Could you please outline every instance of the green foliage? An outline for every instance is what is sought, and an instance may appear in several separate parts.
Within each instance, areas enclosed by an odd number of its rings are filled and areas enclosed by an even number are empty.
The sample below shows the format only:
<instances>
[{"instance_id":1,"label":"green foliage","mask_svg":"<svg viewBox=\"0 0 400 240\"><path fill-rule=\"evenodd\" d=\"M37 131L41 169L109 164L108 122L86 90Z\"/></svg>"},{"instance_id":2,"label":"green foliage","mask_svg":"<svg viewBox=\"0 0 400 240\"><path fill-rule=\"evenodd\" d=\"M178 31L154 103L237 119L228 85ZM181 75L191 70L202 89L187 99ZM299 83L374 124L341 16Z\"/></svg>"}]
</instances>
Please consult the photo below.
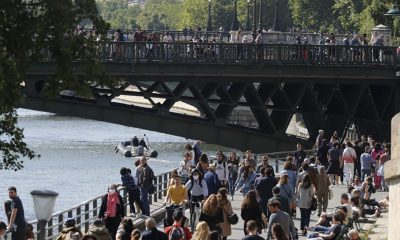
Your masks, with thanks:
<instances>
[{"instance_id":1,"label":"green foliage","mask_svg":"<svg viewBox=\"0 0 400 240\"><path fill-rule=\"evenodd\" d=\"M179 29L182 13L181 11L182 5L181 1L177 0L148 0L144 8L137 17L137 21L140 26L144 29L153 29L157 30L172 29Z\"/></svg>"},{"instance_id":2,"label":"green foliage","mask_svg":"<svg viewBox=\"0 0 400 240\"><path fill-rule=\"evenodd\" d=\"M117 28L126 29L132 29L136 28L137 24L137 17L141 10L139 6L128 6L127 0L116 0L112 1L108 0L97 0L97 4L99 11L104 20L109 22L112 28L117 29Z\"/></svg>"},{"instance_id":3,"label":"green foliage","mask_svg":"<svg viewBox=\"0 0 400 240\"><path fill-rule=\"evenodd\" d=\"M92 61L96 46L90 43L95 39L75 35L74 30L79 23L84 20L91 21L98 34L104 34L109 27L98 15L97 8L94 0L65 0L61 1L45 0L1 0L0 6L0 46L0 104L0 152L2 160L0 160L0 169L10 169L17 170L23 167L22 157L32 159L38 156L24 142L23 130L17 126L17 115L15 108L22 100L20 91L25 80L24 74L30 63L37 61L46 56L44 49L55 59L56 72L46 85L45 92L51 97L65 89L73 89L79 94L88 94L89 85L94 81L101 83L101 78L97 75L88 75L84 78L77 79L73 74L71 60L76 57L86 60L91 65L87 72L99 72L99 65Z\"/></svg>"}]
</instances>

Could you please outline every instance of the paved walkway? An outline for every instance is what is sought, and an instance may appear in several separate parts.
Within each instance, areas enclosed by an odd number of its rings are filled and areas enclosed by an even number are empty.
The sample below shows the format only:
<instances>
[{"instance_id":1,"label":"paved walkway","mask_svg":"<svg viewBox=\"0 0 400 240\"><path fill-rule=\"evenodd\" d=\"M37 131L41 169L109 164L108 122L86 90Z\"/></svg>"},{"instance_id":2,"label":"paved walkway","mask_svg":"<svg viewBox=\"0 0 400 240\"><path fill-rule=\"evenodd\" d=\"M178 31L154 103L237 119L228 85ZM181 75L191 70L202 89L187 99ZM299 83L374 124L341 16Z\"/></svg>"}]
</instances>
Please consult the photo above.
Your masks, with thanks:
<instances>
[{"instance_id":1,"label":"paved walkway","mask_svg":"<svg viewBox=\"0 0 400 240\"><path fill-rule=\"evenodd\" d=\"M371 231L368 239L373 240L382 240L386 239L387 225L387 213L384 212L381 217L377 219L373 216L373 217L368 218L368 223L362 223L361 226L364 233L373 228L373 230ZM243 230L243 221L240 217L240 207L243 197L238 191L234 196L234 200L232 202L232 206L235 212L239 217L239 222L235 225L232 226L232 235L227 239L232 240L241 240L244 235ZM338 185L333 188L333 198L329 202L328 207L328 211L335 207L340 205L340 195L348 190L345 185ZM163 200L157 202L152 204L151 207L152 212L151 215L156 217L156 218L159 223L159 227L162 231L162 220L165 215L163 203ZM300 230L300 211L301 210L297 209L296 218L294 219L295 227ZM377 192L372 196L378 200L383 199L389 192ZM144 218L135 218L135 225L139 227L139 228L143 227ZM310 226L314 224L318 219L316 212L311 216ZM306 237L302 236L299 231L299 239L307 239ZM261 236L266 238L267 234L265 230Z\"/></svg>"}]
</instances>

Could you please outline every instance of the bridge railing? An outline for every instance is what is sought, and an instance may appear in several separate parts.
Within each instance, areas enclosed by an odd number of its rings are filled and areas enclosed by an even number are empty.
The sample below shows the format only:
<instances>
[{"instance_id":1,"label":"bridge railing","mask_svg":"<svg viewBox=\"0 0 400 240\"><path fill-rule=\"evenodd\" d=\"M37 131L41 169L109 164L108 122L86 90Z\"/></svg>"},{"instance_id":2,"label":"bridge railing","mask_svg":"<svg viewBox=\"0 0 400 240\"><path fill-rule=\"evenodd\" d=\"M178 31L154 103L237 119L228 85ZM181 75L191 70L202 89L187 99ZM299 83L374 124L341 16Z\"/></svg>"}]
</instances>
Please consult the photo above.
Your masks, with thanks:
<instances>
[{"instance_id":1,"label":"bridge railing","mask_svg":"<svg viewBox=\"0 0 400 240\"><path fill-rule=\"evenodd\" d=\"M76 206L64 211L54 213L51 218L48 222L46 228L46 239L55 239L57 235L61 232L64 226L64 222L69 218L72 218L76 220L77 226L83 232L87 232L91 223L98 218L98 214L100 210L102 199L104 195L88 200ZM166 194L167 188L167 184L170 177L170 172L166 172L155 177L155 179L153 183L156 188L154 194L149 195L149 203L160 201ZM128 207L128 196L127 191L125 187L120 187L118 190L123 198L124 204L124 210L125 216L129 216ZM38 222L36 221L28 222L33 225L34 229L34 234L37 235L38 227ZM5 240L11 239L11 234L7 233ZM153 212L159 209L152 209ZM37 236L34 238L37 239Z\"/></svg>"},{"instance_id":2,"label":"bridge railing","mask_svg":"<svg viewBox=\"0 0 400 240\"><path fill-rule=\"evenodd\" d=\"M252 44L216 43L202 43L192 42L188 43L144 42L98 42L97 57L99 61L112 61L132 63L142 62L140 63L156 62L169 64L178 63L201 64L280 64L303 65L337 65L341 66L350 65L395 65L398 63L399 55L396 47L356 46L326 45L307 45L285 44ZM79 60L78 56L75 60Z\"/></svg>"}]
</instances>

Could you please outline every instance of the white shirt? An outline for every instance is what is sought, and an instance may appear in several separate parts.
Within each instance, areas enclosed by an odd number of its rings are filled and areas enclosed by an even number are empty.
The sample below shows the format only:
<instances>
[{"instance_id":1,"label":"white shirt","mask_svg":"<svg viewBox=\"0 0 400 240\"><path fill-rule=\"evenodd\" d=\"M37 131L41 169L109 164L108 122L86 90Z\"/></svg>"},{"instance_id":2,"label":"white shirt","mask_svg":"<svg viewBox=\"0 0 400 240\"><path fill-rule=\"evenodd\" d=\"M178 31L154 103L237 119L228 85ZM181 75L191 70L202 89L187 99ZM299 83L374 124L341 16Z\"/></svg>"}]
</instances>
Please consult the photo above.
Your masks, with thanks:
<instances>
[{"instance_id":1,"label":"white shirt","mask_svg":"<svg viewBox=\"0 0 400 240\"><path fill-rule=\"evenodd\" d=\"M223 161L223 162L219 164L217 160L216 165L216 169L215 171L217 175L219 180L222 181L227 180L229 176L228 165L227 163ZM224 166L225 164L225 168Z\"/></svg>"},{"instance_id":2,"label":"white shirt","mask_svg":"<svg viewBox=\"0 0 400 240\"><path fill-rule=\"evenodd\" d=\"M165 35L163 38L163 42L172 42L172 36L170 35Z\"/></svg>"}]
</instances>

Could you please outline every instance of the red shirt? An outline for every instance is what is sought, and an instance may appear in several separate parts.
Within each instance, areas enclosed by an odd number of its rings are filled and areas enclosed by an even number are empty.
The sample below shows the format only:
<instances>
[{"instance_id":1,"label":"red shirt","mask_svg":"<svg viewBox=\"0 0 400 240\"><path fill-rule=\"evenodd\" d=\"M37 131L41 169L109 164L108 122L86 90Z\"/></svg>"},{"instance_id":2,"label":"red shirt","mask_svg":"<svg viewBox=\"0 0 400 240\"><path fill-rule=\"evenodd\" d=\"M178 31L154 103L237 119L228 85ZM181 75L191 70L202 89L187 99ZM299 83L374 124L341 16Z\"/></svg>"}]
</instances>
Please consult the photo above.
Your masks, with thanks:
<instances>
[{"instance_id":1,"label":"red shirt","mask_svg":"<svg viewBox=\"0 0 400 240\"><path fill-rule=\"evenodd\" d=\"M190 240L192 237L192 235L190 231L187 227L184 227L180 226L183 230L185 234L186 239L184 240ZM179 227L179 226L175 224L171 226L170 226L165 229L165 233L169 236L169 233L170 231L174 226Z\"/></svg>"}]
</instances>

